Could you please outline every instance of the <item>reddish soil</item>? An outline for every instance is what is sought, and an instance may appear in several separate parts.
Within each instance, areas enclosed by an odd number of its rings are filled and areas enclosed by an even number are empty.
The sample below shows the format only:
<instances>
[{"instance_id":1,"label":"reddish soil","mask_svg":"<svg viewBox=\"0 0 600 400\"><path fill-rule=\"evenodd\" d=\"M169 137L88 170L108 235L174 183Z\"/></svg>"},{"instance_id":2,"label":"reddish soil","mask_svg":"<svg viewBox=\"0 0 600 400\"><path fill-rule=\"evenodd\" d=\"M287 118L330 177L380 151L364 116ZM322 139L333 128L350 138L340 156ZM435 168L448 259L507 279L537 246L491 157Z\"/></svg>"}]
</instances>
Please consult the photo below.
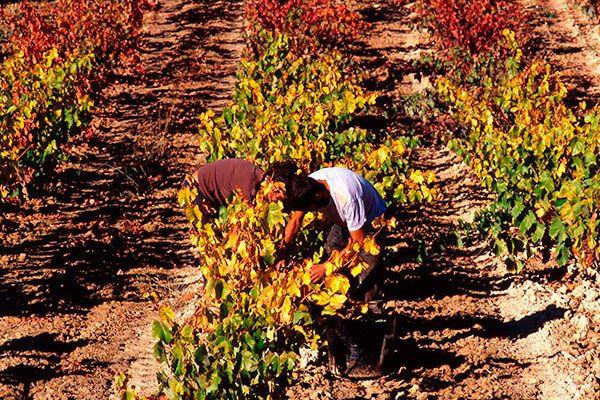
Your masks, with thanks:
<instances>
[{"instance_id":1,"label":"reddish soil","mask_svg":"<svg viewBox=\"0 0 600 400\"><path fill-rule=\"evenodd\" d=\"M184 174L202 160L197 150L196 117L208 107L221 107L231 96L241 43L240 6L226 1L181 2L164 0L159 11L147 14L143 30L142 63L146 72L141 78L122 71L114 77L114 83L101 93L93 121L94 137L73 142L73 160L63 165L53 178L34 193L31 201L21 208L8 210L0 215L0 274L2 281L0 288L0 399L90 399L109 398L114 371L136 367L143 371L138 379L151 383L157 367L152 355L151 324L158 314L152 298L158 296L162 301L176 304L188 300L198 278L197 265L187 237L187 221L177 206L176 193Z\"/></svg>"},{"instance_id":2,"label":"reddish soil","mask_svg":"<svg viewBox=\"0 0 600 400\"><path fill-rule=\"evenodd\" d=\"M141 78L122 71L102 94L93 122L94 137L73 141L74 157L22 207L6 210L0 217L0 277L0 399L97 399L110 397L113 372L126 370L134 384L147 394L156 387L153 376L160 367L152 358L151 322L157 317L156 297L185 314L198 287L198 271L186 235L186 222L176 204L176 191L184 173L202 160L196 144L196 118L205 108L221 109L231 95L241 47L241 4L224 1L200 1L162 0L160 9L147 15L143 29L142 61L147 73ZM385 316L396 321L396 339L389 342L385 376L375 379L334 378L327 372L322 353L298 373L297 382L287 391L291 399L587 399L600 398L600 360L598 352L600 313L600 276L596 271L542 264L534 260L520 276L509 275L484 242L468 241L459 247L454 235L459 219L469 219L490 200L466 166L438 140L425 136L424 144L413 153L412 160L422 168L437 171L444 199L416 208L397 208L402 227L385 242L388 249L385 291ZM354 53L369 73L364 83L379 93L378 109L357 121L372 130L385 129L402 134L422 134L423 118L410 107L429 86L428 80L419 80L411 62L433 50L429 37L410 26L410 6L388 0L352 3L374 26ZM570 4L556 0L522 0L535 17L531 30L552 63L565 73L574 102L584 98L595 103L600 89L598 69L598 26Z\"/></svg>"},{"instance_id":3,"label":"reddish soil","mask_svg":"<svg viewBox=\"0 0 600 400\"><path fill-rule=\"evenodd\" d=\"M532 260L523 274L515 276L508 273L500 260L495 258L485 243L469 241L458 247L453 235L460 219L469 220L477 209L485 205L492 198L482 190L466 165L435 139L426 140L413 156L413 160L423 168L437 171L444 199L424 206L401 211L400 218L404 225L388 246L396 250L389 258L385 294L387 315L396 315L396 338L388 355L388 376L370 380L332 379L323 366L309 369L290 392L293 398L372 399L585 399L600 398L600 360L598 354L600 295L599 290L600 276L596 270L579 271L573 266L562 268ZM391 1L358 6L374 25L357 54L371 73L367 82L380 92L384 104L409 104L429 87L429 80L417 80L411 62L434 49L426 34L416 32L410 23L410 5L400 6ZM569 6L559 1L541 2L530 1L524 4L533 17L532 28L534 40L541 44L543 54L564 74L574 103L585 99L595 105L599 88L596 43L591 40L599 28ZM382 125L395 132L420 134L424 119L411 119L408 112L392 113L393 107L387 107L389 118ZM427 243L428 256L423 263L416 260L423 243Z\"/></svg>"}]
</instances>

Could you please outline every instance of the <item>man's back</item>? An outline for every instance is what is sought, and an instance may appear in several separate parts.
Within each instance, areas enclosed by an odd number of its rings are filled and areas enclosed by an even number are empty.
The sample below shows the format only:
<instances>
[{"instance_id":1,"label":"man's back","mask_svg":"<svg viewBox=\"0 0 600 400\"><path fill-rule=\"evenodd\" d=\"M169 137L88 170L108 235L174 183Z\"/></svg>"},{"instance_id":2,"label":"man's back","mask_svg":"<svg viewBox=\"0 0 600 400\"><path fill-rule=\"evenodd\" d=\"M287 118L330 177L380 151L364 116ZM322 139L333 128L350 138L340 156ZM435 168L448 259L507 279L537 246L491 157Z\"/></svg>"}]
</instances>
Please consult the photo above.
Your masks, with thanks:
<instances>
[{"instance_id":1,"label":"man's back","mask_svg":"<svg viewBox=\"0 0 600 400\"><path fill-rule=\"evenodd\" d=\"M255 197L258 188L264 176L264 172L253 164L245 160L239 159L225 159L207 164L201 167L193 174L194 178L198 183L200 193L213 207L217 208L224 204L235 188L239 188L246 199L251 200Z\"/></svg>"},{"instance_id":2,"label":"man's back","mask_svg":"<svg viewBox=\"0 0 600 400\"><path fill-rule=\"evenodd\" d=\"M350 231L359 229L384 213L387 208L385 202L370 182L360 175L346 168L334 167L319 170L309 175L311 178L327 182L332 200L330 204L322 210L333 222L339 225L347 226Z\"/></svg>"}]
</instances>

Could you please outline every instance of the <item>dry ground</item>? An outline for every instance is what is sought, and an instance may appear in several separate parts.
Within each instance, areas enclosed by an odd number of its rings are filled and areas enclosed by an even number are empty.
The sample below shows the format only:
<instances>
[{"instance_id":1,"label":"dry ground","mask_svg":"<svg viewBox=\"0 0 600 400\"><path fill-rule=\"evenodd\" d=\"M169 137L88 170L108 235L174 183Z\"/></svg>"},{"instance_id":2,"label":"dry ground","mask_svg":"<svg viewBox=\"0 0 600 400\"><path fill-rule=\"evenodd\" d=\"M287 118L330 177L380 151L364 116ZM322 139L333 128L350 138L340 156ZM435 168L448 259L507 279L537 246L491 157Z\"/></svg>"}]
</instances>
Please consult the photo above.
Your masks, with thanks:
<instances>
[{"instance_id":1,"label":"dry ground","mask_svg":"<svg viewBox=\"0 0 600 400\"><path fill-rule=\"evenodd\" d=\"M176 192L184 174L202 160L197 150L196 118L205 108L222 106L232 92L241 43L240 6L226 1L205 1L189 2L163 0L159 10L146 15L143 31L142 58L145 75L140 78L121 70L114 79L114 83L101 93L93 121L94 137L72 144L76 151L72 161L64 165L52 180L34 194L35 198L23 208L4 210L0 218L1 267L0 308L0 399L90 399L109 398L114 371L138 369L137 380L152 384L156 367L152 354L151 324L158 314L152 299L154 292L164 301L181 304L198 279L195 257L188 243L185 218L176 203Z\"/></svg>"},{"instance_id":2,"label":"dry ground","mask_svg":"<svg viewBox=\"0 0 600 400\"><path fill-rule=\"evenodd\" d=\"M142 79L123 73L103 93L94 120L95 137L75 143L79 158L65 165L28 205L2 214L0 268L0 399L97 399L109 397L112 372L126 369L145 394L154 387L152 376L158 367L151 357L150 325L157 315L152 292L183 311L197 286L197 271L186 238L186 224L175 204L175 192L184 173L201 160L196 144L196 117L205 108L221 108L231 95L241 47L241 4L222 1L163 0L161 9L145 17L143 58L146 74ZM440 141L428 136L412 157L419 166L437 171L445 198L423 207L397 210L404 227L387 240L386 316L395 316L397 340L391 343L386 364L388 374L378 379L333 379L320 363L307 366L287 394L292 398L329 399L458 399L600 399L598 340L600 301L598 273L532 262L525 274L510 276L484 243L469 241L458 247L453 235L458 219L468 219L490 199L462 161L448 151ZM433 49L429 37L410 26L410 4L402 6L391 0L352 3L374 26L354 53L369 72L365 83L380 94L377 112L358 119L363 126L406 134L422 134L423 123L399 106L428 88L428 80L419 80L411 62ZM577 11L570 2L523 0L523 4L536 16L530 28L552 62L563 70L572 91L572 102L585 98L594 102L598 95L598 26Z\"/></svg>"}]
</instances>

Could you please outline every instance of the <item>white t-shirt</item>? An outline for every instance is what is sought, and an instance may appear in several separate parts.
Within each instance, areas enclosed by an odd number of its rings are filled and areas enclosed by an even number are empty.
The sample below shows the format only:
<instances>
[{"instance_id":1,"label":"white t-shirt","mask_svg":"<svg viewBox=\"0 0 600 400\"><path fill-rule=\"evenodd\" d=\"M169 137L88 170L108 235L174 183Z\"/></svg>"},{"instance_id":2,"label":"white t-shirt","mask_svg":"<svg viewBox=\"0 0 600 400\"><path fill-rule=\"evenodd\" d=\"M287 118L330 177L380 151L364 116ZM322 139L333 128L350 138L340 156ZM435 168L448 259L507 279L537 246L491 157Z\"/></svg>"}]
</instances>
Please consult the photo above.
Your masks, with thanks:
<instances>
[{"instance_id":1,"label":"white t-shirt","mask_svg":"<svg viewBox=\"0 0 600 400\"><path fill-rule=\"evenodd\" d=\"M347 226L349 231L355 231L370 223L376 218L380 216L386 211L387 207L385 202L370 182L360 175L346 168L334 167L319 170L309 175L312 179L326 181L329 187L332 200L329 205L320 210L334 223L341 226Z\"/></svg>"}]
</instances>

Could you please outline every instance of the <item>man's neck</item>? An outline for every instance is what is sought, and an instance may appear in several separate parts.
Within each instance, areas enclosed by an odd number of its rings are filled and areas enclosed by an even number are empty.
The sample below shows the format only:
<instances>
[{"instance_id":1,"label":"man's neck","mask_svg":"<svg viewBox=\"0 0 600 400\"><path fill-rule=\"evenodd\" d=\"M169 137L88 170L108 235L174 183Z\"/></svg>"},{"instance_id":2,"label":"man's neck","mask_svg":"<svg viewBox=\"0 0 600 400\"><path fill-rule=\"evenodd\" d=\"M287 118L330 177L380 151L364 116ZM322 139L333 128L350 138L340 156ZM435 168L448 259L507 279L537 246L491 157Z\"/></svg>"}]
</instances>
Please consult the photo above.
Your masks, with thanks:
<instances>
[{"instance_id":1,"label":"man's neck","mask_svg":"<svg viewBox=\"0 0 600 400\"><path fill-rule=\"evenodd\" d=\"M322 180L318 179L317 181L321 183L326 187L329 192L331 191L329 185L326 180Z\"/></svg>"}]
</instances>

